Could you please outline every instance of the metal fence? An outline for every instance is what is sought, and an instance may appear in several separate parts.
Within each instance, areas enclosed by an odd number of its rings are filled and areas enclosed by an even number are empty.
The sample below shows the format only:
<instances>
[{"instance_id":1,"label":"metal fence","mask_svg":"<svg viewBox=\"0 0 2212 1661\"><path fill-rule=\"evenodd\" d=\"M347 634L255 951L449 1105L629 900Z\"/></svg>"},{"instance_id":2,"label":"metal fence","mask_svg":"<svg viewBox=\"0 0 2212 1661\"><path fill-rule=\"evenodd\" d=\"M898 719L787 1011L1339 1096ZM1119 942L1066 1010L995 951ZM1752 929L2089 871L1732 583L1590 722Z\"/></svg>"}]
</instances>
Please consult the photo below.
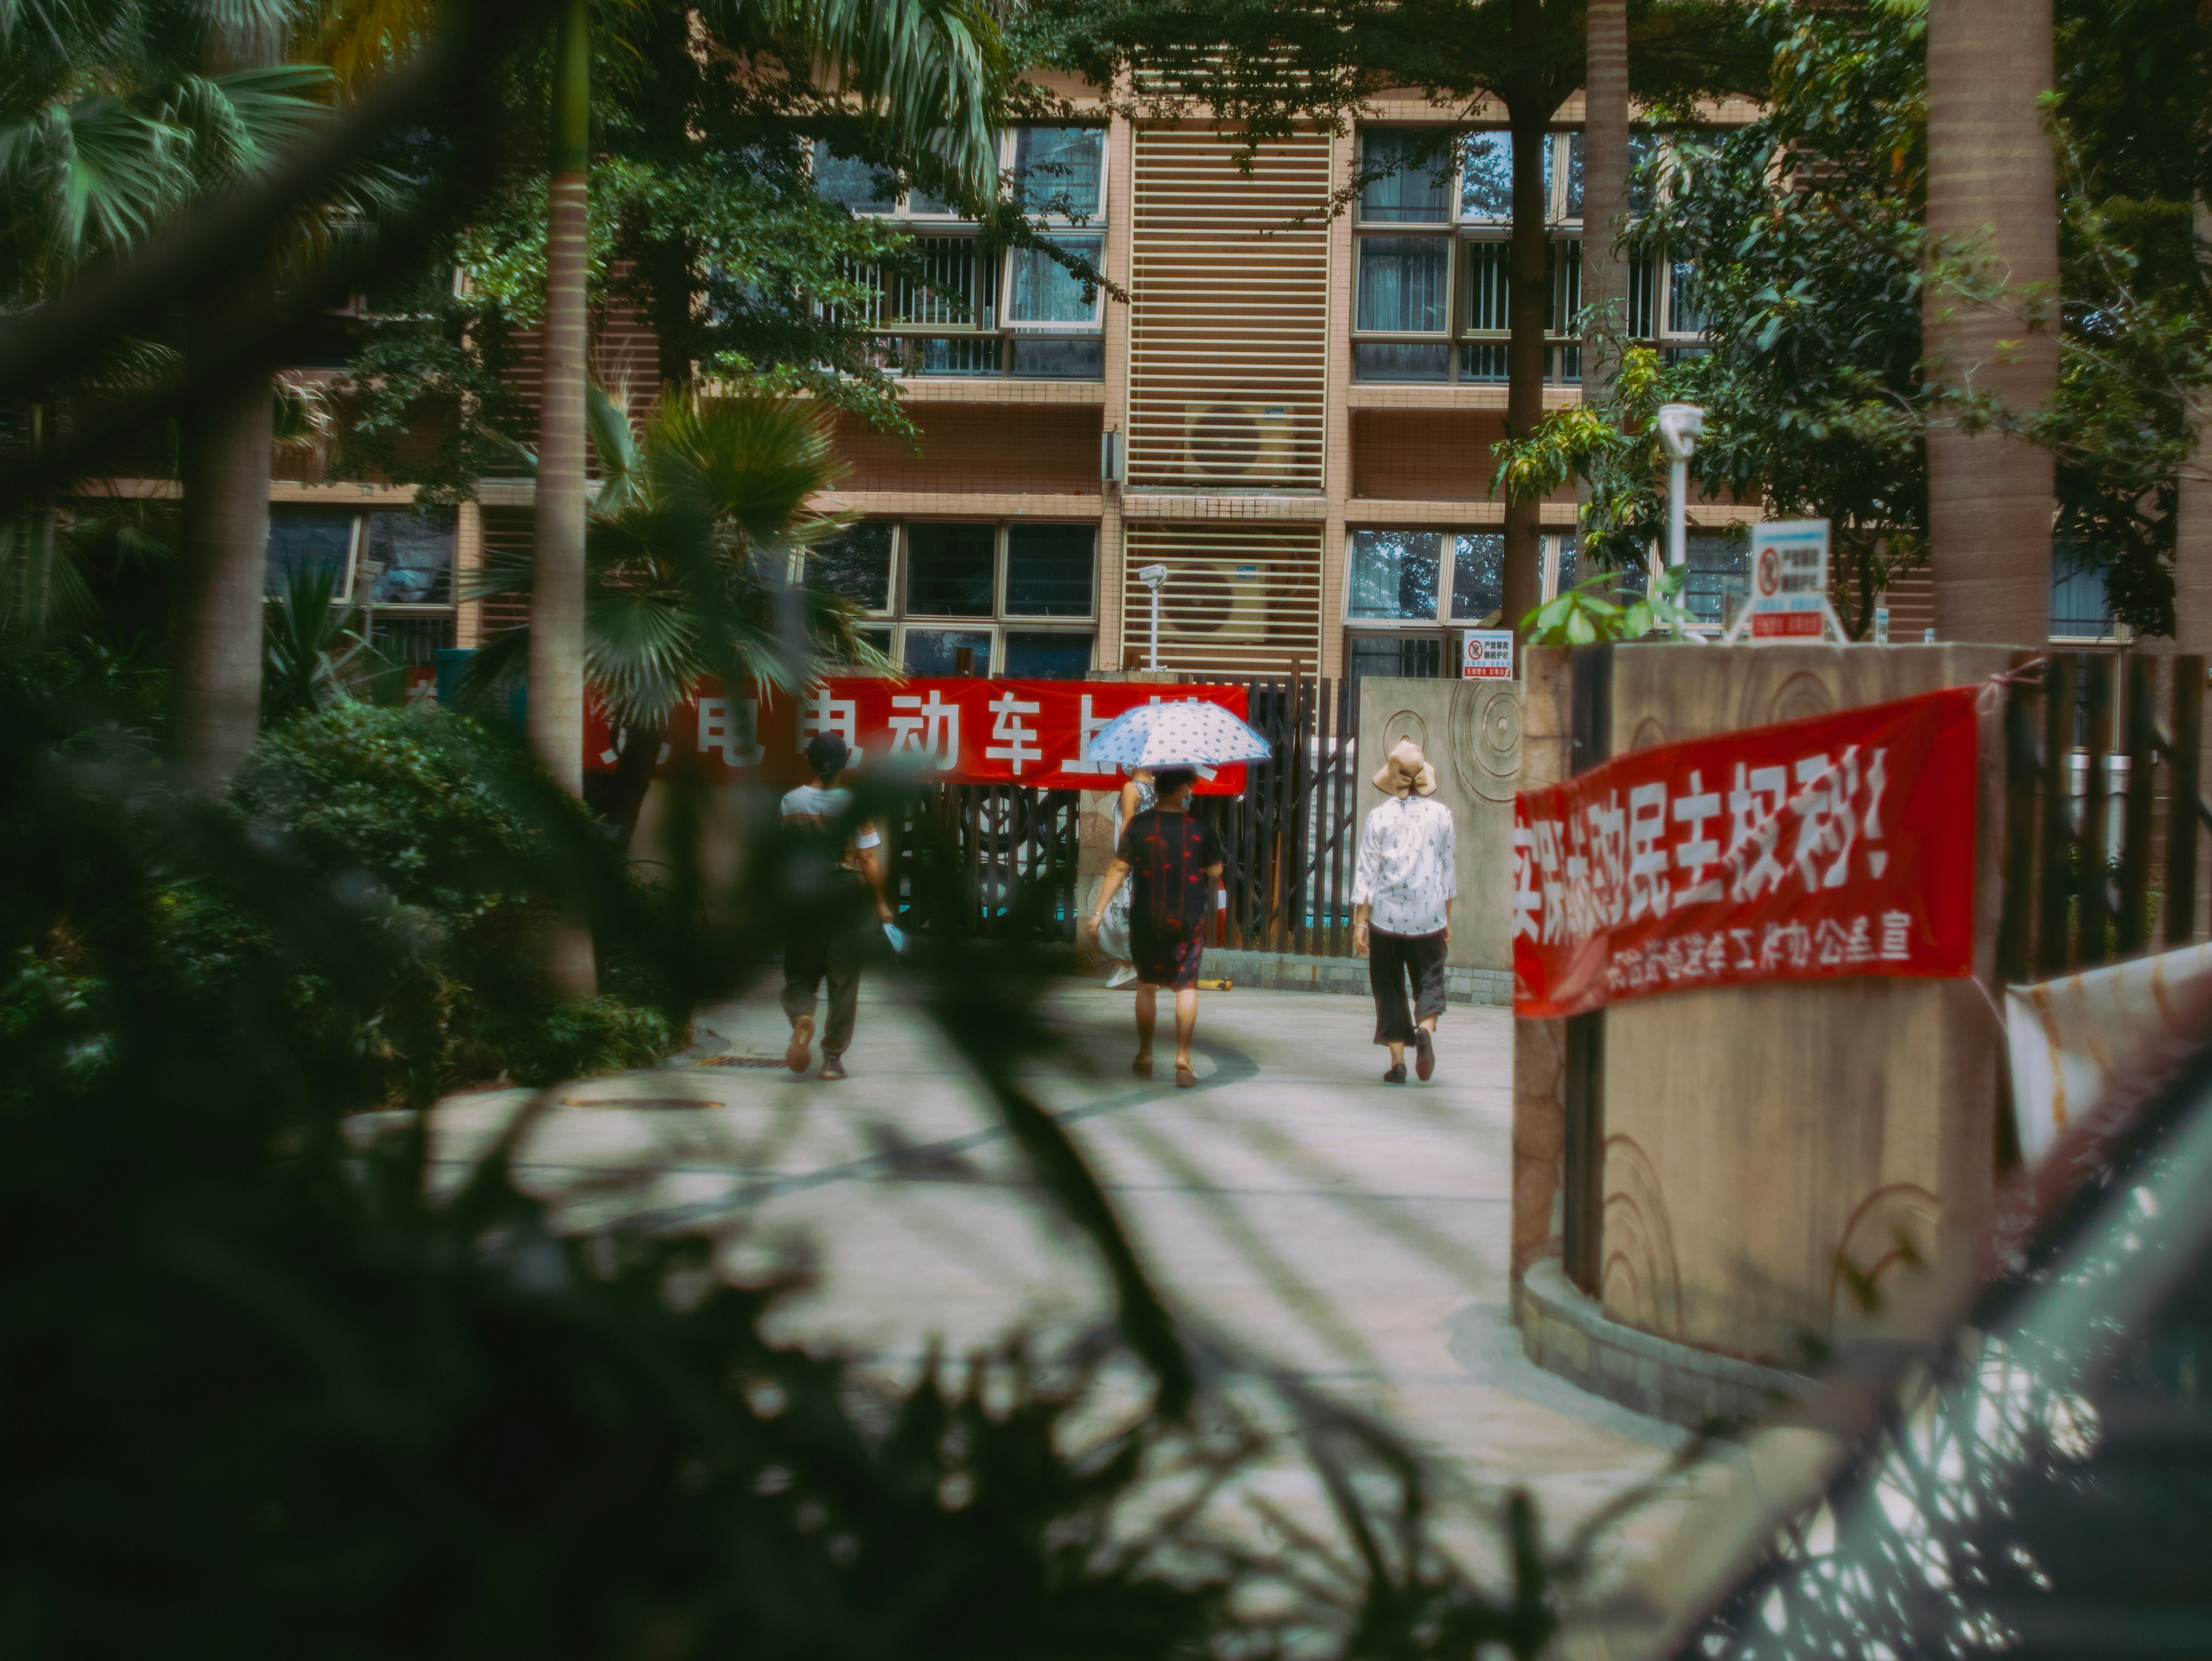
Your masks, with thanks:
<instances>
[{"instance_id":1,"label":"metal fence","mask_svg":"<svg viewBox=\"0 0 2212 1661\"><path fill-rule=\"evenodd\" d=\"M885 830L890 850L886 882L904 928L932 933L993 936L1017 930L1048 939L1073 940L1076 931L1075 892L1079 848L1079 792L1019 787L943 785L921 792Z\"/></svg>"},{"instance_id":2,"label":"metal fence","mask_svg":"<svg viewBox=\"0 0 2212 1661\"><path fill-rule=\"evenodd\" d=\"M1225 901L1218 938L1230 946L1281 952L1343 955L1350 953L1351 892L1359 801L1357 782L1358 683L1308 678L1248 682L1248 719L1273 746L1273 759L1249 767L1247 789L1234 797L1200 796L1197 810L1224 842ZM1080 793L1019 787L945 785L915 796L888 830L890 883L904 928L928 932L994 935L1017 929L1066 941L1076 937Z\"/></svg>"},{"instance_id":3,"label":"metal fence","mask_svg":"<svg viewBox=\"0 0 2212 1661\"><path fill-rule=\"evenodd\" d=\"M1346 955L1350 952L1351 893L1359 797L1357 789L1358 681L1300 678L1248 682L1248 720L1273 745L1273 759L1249 767L1246 790L1237 797L1201 799L1201 807L1224 843L1227 904L1223 932L1224 944L1244 949L1316 955Z\"/></svg>"},{"instance_id":4,"label":"metal fence","mask_svg":"<svg viewBox=\"0 0 2212 1661\"><path fill-rule=\"evenodd\" d=\"M2203 656L2177 655L2161 701L2158 658L2055 653L2045 661L2039 684L2025 679L2009 687L2006 711L2006 802L2003 826L2004 903L1998 950L1999 974L2008 983L2061 974L2136 954L2160 941L2169 946L2190 944L2203 934L2199 829L2212 823L2198 777L2206 672Z\"/></svg>"}]
</instances>

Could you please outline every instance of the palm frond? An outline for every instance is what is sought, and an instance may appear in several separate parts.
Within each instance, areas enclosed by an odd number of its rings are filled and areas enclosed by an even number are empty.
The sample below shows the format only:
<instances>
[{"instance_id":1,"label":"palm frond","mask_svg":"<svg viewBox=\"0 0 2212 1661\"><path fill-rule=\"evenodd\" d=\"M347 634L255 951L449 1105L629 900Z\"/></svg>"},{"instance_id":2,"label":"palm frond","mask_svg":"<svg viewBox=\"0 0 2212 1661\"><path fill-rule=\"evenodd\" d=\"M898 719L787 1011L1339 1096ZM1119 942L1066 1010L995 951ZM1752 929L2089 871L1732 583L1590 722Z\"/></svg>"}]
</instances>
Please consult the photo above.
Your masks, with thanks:
<instances>
[{"instance_id":1,"label":"palm frond","mask_svg":"<svg viewBox=\"0 0 2212 1661\"><path fill-rule=\"evenodd\" d=\"M710 23L719 17L765 27L788 44L806 48L838 71L845 88L863 99L867 113L895 146L936 155L977 199L989 199L996 192L997 143L990 119L997 93L1010 80L1004 36L994 11L970 0L723 0L703 9Z\"/></svg>"},{"instance_id":2,"label":"palm frond","mask_svg":"<svg viewBox=\"0 0 2212 1661\"><path fill-rule=\"evenodd\" d=\"M703 670L697 620L676 596L603 589L587 599L585 659L586 678L618 724L662 725L694 685Z\"/></svg>"},{"instance_id":3,"label":"palm frond","mask_svg":"<svg viewBox=\"0 0 2212 1661\"><path fill-rule=\"evenodd\" d=\"M671 497L738 530L749 544L760 547L792 531L812 497L833 488L842 475L825 419L817 407L792 399L698 398L666 402L652 426L653 470Z\"/></svg>"},{"instance_id":4,"label":"palm frond","mask_svg":"<svg viewBox=\"0 0 2212 1661\"><path fill-rule=\"evenodd\" d=\"M587 377L586 410L587 435L599 460L601 484L597 500L605 511L618 511L643 498L649 486L640 462L639 438L628 417L629 395L627 387L619 387L612 394L595 374Z\"/></svg>"},{"instance_id":5,"label":"palm frond","mask_svg":"<svg viewBox=\"0 0 2212 1661\"><path fill-rule=\"evenodd\" d=\"M343 87L356 88L414 57L428 41L440 15L436 8L422 0L347 0L327 9L313 46L314 54L328 65Z\"/></svg>"}]
</instances>

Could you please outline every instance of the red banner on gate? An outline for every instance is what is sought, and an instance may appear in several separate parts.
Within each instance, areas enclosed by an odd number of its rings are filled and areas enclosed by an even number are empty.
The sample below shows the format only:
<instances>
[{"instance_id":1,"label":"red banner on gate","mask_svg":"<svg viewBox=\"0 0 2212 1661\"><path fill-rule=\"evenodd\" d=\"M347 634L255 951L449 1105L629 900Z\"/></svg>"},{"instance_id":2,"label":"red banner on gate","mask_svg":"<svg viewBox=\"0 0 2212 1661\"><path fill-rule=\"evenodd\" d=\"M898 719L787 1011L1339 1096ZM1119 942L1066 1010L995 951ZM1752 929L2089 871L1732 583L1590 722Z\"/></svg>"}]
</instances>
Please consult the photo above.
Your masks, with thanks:
<instances>
[{"instance_id":1,"label":"red banner on gate","mask_svg":"<svg viewBox=\"0 0 2212 1661\"><path fill-rule=\"evenodd\" d=\"M858 677L828 679L806 695L747 692L732 697L717 683L704 681L665 728L657 776L685 769L720 782L800 782L805 743L821 733L836 733L853 748L856 767L891 766L932 782L1016 784L1050 788L1118 788L1121 771L1089 760L1090 742L1098 730L1125 710L1150 703L1188 701L1214 703L1242 720L1247 715L1247 688L1232 684L1192 685L961 678L894 680ZM619 753L617 738L596 705L586 712L586 770L611 773ZM1246 769L1241 763L1198 782L1200 794L1237 794L1244 788Z\"/></svg>"},{"instance_id":2,"label":"red banner on gate","mask_svg":"<svg viewBox=\"0 0 2212 1661\"><path fill-rule=\"evenodd\" d=\"M1516 797L1515 1013L1542 1019L1583 1013L1627 997L1704 986L1860 976L1960 977L1972 973L1978 746L1977 689L1969 687L1626 755L1565 783Z\"/></svg>"}]
</instances>

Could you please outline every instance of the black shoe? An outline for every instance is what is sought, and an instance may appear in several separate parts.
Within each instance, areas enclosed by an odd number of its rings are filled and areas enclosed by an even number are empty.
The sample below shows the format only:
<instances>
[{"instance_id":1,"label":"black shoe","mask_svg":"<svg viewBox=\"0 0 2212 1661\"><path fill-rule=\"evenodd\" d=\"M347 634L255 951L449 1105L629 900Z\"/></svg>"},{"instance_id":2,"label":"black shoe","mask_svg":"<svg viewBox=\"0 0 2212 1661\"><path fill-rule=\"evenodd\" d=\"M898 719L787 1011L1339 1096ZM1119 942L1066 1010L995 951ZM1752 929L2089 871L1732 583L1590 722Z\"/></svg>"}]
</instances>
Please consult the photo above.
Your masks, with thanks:
<instances>
[{"instance_id":1,"label":"black shoe","mask_svg":"<svg viewBox=\"0 0 2212 1661\"><path fill-rule=\"evenodd\" d=\"M1431 1033L1426 1028L1418 1028L1415 1034L1415 1042L1417 1052L1415 1069L1417 1077L1425 1083L1431 1077L1435 1069L1435 1056Z\"/></svg>"},{"instance_id":2,"label":"black shoe","mask_svg":"<svg viewBox=\"0 0 2212 1661\"><path fill-rule=\"evenodd\" d=\"M1407 1068L1401 1062L1388 1068L1382 1076L1382 1081L1387 1084L1401 1085L1407 1081Z\"/></svg>"},{"instance_id":3,"label":"black shoe","mask_svg":"<svg viewBox=\"0 0 2212 1661\"><path fill-rule=\"evenodd\" d=\"M843 1080L848 1076L838 1053L825 1051L818 1078L824 1081L835 1081Z\"/></svg>"}]
</instances>

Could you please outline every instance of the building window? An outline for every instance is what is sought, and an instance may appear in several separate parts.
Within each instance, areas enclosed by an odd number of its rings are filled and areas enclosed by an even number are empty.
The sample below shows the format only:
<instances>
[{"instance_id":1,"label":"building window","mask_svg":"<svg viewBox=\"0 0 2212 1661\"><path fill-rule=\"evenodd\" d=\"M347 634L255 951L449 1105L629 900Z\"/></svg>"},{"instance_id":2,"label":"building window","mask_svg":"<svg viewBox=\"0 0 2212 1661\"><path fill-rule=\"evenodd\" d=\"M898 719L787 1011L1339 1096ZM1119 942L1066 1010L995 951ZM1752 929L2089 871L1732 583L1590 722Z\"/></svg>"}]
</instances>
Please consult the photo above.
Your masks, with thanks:
<instances>
[{"instance_id":1,"label":"building window","mask_svg":"<svg viewBox=\"0 0 2212 1661\"><path fill-rule=\"evenodd\" d=\"M2106 570L2089 547L2074 540L2060 540L2055 545L2052 568L2051 635L2055 639L2095 641L2112 637L2114 625L2108 597Z\"/></svg>"},{"instance_id":2,"label":"building window","mask_svg":"<svg viewBox=\"0 0 2212 1661\"><path fill-rule=\"evenodd\" d=\"M433 667L437 649L453 646L454 636L454 563L458 516L453 508L359 510L279 503L271 505L264 588L270 596L287 593L293 573L321 572L331 579L332 604L359 610L364 641L386 660L411 666Z\"/></svg>"},{"instance_id":3,"label":"building window","mask_svg":"<svg viewBox=\"0 0 2212 1661\"><path fill-rule=\"evenodd\" d=\"M1733 624L1747 595L1749 582L1749 539L1716 532L1692 532L1686 538L1686 573L1680 604L1704 624L1723 630Z\"/></svg>"},{"instance_id":4,"label":"building window","mask_svg":"<svg viewBox=\"0 0 2212 1661\"><path fill-rule=\"evenodd\" d=\"M1106 134L1100 128L1024 126L1012 131L1011 162L1015 204L1030 213L1082 223L1096 219L1103 210Z\"/></svg>"},{"instance_id":5,"label":"building window","mask_svg":"<svg viewBox=\"0 0 2212 1661\"><path fill-rule=\"evenodd\" d=\"M963 651L971 673L1012 678L1079 678L1093 666L1096 634L1097 526L1093 524L865 520L808 555L804 581L852 601L870 616L860 634L908 674L946 677L957 673Z\"/></svg>"},{"instance_id":6,"label":"building window","mask_svg":"<svg viewBox=\"0 0 2212 1661\"><path fill-rule=\"evenodd\" d=\"M1368 677L1431 678L1443 677L1446 662L1445 642L1441 636L1353 635L1349 642L1346 662L1349 677L1356 681Z\"/></svg>"},{"instance_id":7,"label":"building window","mask_svg":"<svg viewBox=\"0 0 2212 1661\"><path fill-rule=\"evenodd\" d=\"M872 268L854 271L855 281L875 292L859 320L878 328L877 361L893 374L922 376L1098 380L1104 374L1102 291L1041 246L987 247L980 223L962 220L952 208L918 190L899 194L897 181L817 139L811 165L820 193L853 211L927 227L912 245L921 270L915 277ZM1036 125L1013 128L1003 137L1001 156L1015 204L1050 228L1053 248L1095 271L1102 268L1105 240L1098 229L1105 203L1105 132L1098 127Z\"/></svg>"},{"instance_id":8,"label":"building window","mask_svg":"<svg viewBox=\"0 0 2212 1661\"><path fill-rule=\"evenodd\" d=\"M1503 597L1504 537L1499 532L1395 529L1354 531L1348 547L1346 616L1350 632L1346 660L1353 674L1441 675L1444 662L1458 660L1450 644L1458 629L1496 625Z\"/></svg>"},{"instance_id":9,"label":"building window","mask_svg":"<svg viewBox=\"0 0 2212 1661\"><path fill-rule=\"evenodd\" d=\"M1599 566L1581 557L1580 536L1575 533L1544 538L1543 575L1540 593L1546 603L1599 574ZM1609 592L1626 596L1644 596L1649 592L1651 575L1647 563L1630 564L1613 570Z\"/></svg>"},{"instance_id":10,"label":"building window","mask_svg":"<svg viewBox=\"0 0 2212 1661\"><path fill-rule=\"evenodd\" d=\"M1367 381L1504 384L1510 331L1509 234L1511 211L1512 139L1506 131L1480 130L1444 143L1440 129L1376 128L1363 133L1352 350L1353 378ZM1581 240L1584 161L1582 134L1559 131L1546 137L1543 170L1550 247L1547 300L1547 380L1572 385L1580 380ZM1627 324L1632 337L1658 342L1673 358L1698 351L1705 325L1686 262L1661 259L1632 264ZM1678 141L1644 132L1632 135L1632 198L1648 208L1653 184Z\"/></svg>"}]
</instances>

